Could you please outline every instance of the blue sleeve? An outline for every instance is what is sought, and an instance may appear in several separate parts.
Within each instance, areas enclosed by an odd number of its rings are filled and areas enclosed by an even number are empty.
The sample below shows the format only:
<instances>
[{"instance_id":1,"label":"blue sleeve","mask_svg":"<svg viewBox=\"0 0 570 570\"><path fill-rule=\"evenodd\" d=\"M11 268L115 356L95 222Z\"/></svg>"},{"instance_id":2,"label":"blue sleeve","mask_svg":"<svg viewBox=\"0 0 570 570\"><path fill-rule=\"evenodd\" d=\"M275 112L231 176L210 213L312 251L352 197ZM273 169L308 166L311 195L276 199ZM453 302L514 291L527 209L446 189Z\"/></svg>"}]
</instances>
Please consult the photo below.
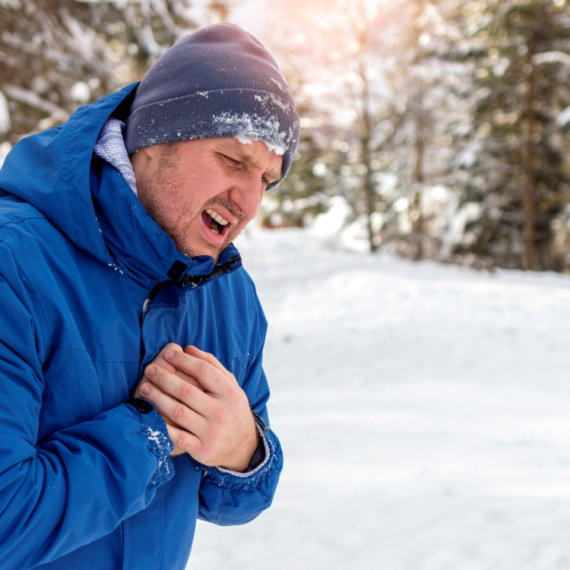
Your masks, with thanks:
<instances>
[{"instance_id":1,"label":"blue sleeve","mask_svg":"<svg viewBox=\"0 0 570 570\"><path fill-rule=\"evenodd\" d=\"M237 474L221 469L209 467L203 467L200 495L199 518L220 525L234 525L248 523L271 505L283 466L283 454L278 438L270 428L266 404L269 397L269 387L262 366L262 353L267 325L261 309L257 303L257 318L252 328L252 345L258 348L251 352L253 358L248 367L242 387L247 395L252 409L265 437L266 447L266 457L261 465L248 474Z\"/></svg>"},{"instance_id":2,"label":"blue sleeve","mask_svg":"<svg viewBox=\"0 0 570 570\"><path fill-rule=\"evenodd\" d=\"M0 280L0 535L2 568L24 570L56 559L113 531L125 519L146 507L152 499L158 486L174 475L169 456L172 445L166 434L164 422L156 411L143 415L125 403L90 420L58 431L41 442L37 441L44 387L41 360L38 347L42 342L36 330L36 322L31 313L29 293L22 280L15 278L13 261L7 255L3 261L4 275ZM10 273L9 285L6 274Z\"/></svg>"}]
</instances>

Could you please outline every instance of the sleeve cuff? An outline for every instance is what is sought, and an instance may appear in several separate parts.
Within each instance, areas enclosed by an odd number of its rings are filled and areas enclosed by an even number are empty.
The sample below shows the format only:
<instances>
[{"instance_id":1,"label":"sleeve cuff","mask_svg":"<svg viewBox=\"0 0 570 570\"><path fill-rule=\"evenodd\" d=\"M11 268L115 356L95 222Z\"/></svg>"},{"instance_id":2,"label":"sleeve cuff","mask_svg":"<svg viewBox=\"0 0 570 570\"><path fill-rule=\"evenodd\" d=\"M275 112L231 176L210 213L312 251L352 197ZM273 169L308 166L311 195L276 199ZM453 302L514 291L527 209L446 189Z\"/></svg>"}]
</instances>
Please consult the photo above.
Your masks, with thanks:
<instances>
[{"instance_id":1,"label":"sleeve cuff","mask_svg":"<svg viewBox=\"0 0 570 570\"><path fill-rule=\"evenodd\" d=\"M172 478L174 474L174 470L170 454L174 447L167 433L166 425L162 417L148 401L140 399L134 399L126 403L136 410L135 413L140 422L140 433L147 438L149 449L156 457L158 461L157 467L150 482L150 486L157 487Z\"/></svg>"},{"instance_id":2,"label":"sleeve cuff","mask_svg":"<svg viewBox=\"0 0 570 570\"><path fill-rule=\"evenodd\" d=\"M227 473L239 478L247 478L252 476L265 467L269 460L271 455L271 451L265 434L265 430L256 419L256 427L260 436L260 443L254 454L246 472L237 472L225 469L221 467L216 467L216 469L222 473Z\"/></svg>"}]
</instances>

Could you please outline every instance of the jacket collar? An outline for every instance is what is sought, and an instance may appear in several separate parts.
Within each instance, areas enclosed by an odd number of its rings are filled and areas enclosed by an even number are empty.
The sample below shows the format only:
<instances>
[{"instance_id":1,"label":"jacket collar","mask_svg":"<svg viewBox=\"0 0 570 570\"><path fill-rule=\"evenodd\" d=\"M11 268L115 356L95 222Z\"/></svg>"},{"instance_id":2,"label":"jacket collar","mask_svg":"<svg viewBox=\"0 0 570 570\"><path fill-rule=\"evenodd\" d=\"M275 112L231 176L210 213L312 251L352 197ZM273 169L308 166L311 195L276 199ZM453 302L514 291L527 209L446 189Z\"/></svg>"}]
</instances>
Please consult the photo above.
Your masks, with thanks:
<instances>
[{"instance_id":1,"label":"jacket collar","mask_svg":"<svg viewBox=\"0 0 570 570\"><path fill-rule=\"evenodd\" d=\"M232 270L242 265L236 249L232 244L222 252L215 267L213 258L209 256L197 256L191 258L177 250L173 241L152 219L121 174L109 164L100 159L95 159L92 169L91 183L97 220L108 251L112 258L108 263L123 271L127 271L141 279L157 282L170 280L179 285L184 285L189 282L201 284L210 278L224 273L229 261Z\"/></svg>"},{"instance_id":2,"label":"jacket collar","mask_svg":"<svg viewBox=\"0 0 570 570\"><path fill-rule=\"evenodd\" d=\"M39 210L80 248L85 250L102 262L132 274L142 281L158 282L170 280L182 285L188 282L201 283L224 272L228 267L234 269L242 265L237 251L232 244L221 254L216 267L212 258L208 256L189 257L177 250L172 240L151 218L119 172L99 158L93 159L93 149L105 122L112 115L122 119L128 112L131 99L138 84L133 84L120 91L76 111L65 125L24 139L9 154L0 173L0 187L30 203Z\"/></svg>"}]
</instances>

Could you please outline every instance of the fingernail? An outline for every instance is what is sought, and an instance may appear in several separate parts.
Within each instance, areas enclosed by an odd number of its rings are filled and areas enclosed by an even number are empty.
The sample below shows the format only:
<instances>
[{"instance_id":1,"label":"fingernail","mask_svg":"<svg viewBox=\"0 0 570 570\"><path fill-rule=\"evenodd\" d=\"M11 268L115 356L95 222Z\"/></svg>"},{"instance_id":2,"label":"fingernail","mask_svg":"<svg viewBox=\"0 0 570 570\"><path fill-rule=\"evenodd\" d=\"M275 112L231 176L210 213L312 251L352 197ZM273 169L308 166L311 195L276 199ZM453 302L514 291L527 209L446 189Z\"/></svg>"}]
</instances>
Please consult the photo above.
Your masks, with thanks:
<instances>
[{"instance_id":1,"label":"fingernail","mask_svg":"<svg viewBox=\"0 0 570 570\"><path fill-rule=\"evenodd\" d=\"M147 383L143 383L140 388L140 391L142 395L146 395L150 394L151 390L151 388L149 384Z\"/></svg>"},{"instance_id":2,"label":"fingernail","mask_svg":"<svg viewBox=\"0 0 570 570\"><path fill-rule=\"evenodd\" d=\"M168 350L165 355L165 359L170 360L174 359L176 354L174 350Z\"/></svg>"},{"instance_id":3,"label":"fingernail","mask_svg":"<svg viewBox=\"0 0 570 570\"><path fill-rule=\"evenodd\" d=\"M146 374L148 377L152 377L155 376L157 371L156 366L152 365L149 365L146 370Z\"/></svg>"}]
</instances>

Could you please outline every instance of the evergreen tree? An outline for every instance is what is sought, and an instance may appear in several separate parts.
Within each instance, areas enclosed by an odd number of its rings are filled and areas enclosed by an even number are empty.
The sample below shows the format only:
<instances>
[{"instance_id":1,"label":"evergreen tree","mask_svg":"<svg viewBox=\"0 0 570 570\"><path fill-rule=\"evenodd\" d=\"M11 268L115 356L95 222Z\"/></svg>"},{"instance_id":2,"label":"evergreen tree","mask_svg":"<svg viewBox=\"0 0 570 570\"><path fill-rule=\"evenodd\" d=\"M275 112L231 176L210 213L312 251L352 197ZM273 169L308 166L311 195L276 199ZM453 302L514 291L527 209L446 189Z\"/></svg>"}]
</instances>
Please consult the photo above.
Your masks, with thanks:
<instances>
[{"instance_id":1,"label":"evergreen tree","mask_svg":"<svg viewBox=\"0 0 570 570\"><path fill-rule=\"evenodd\" d=\"M354 0L315 0L309 4L295 5L295 12L283 33L280 51L295 59L292 75L295 98L302 102L306 90L312 97L302 112L309 111L303 147L311 140L312 150L297 162L299 185L319 196L319 204L327 204L322 195L341 194L350 203L353 213L347 221L359 224L371 251L392 243L400 253L418 259L437 252L439 226L434 223L429 200L422 200L424 189L441 182L449 149L437 149L434 140L445 136L444 123L450 119L447 85L453 77L443 62L450 45L457 41L459 32L445 23L448 10L457 8L453 0L439 0L438 6L425 0L399 0L389 3ZM293 199L293 184L282 184L283 204L290 209L292 203L307 206L307 201ZM318 171L327 172L327 177L315 180L310 160L318 163ZM303 216L291 211L281 219ZM294 168L290 182L297 176Z\"/></svg>"},{"instance_id":2,"label":"evergreen tree","mask_svg":"<svg viewBox=\"0 0 570 570\"><path fill-rule=\"evenodd\" d=\"M292 10L288 19L274 14L280 26L269 26L271 33L260 33L260 38L276 57L293 94L301 121L301 136L298 149L287 178L267 196L262 206L262 222L269 227L295 226L301 227L313 220L315 216L327 210L332 196L340 194L347 195L342 183L341 169L346 162L346 156L349 150L344 131L337 123L336 116L347 105L336 96L329 95L336 87L339 77L334 75L334 66L330 65L336 54L331 52L330 37L323 41L323 31L319 25L316 33L311 33L310 26L324 14L325 4L318 1L310 4L293 2L287 8Z\"/></svg>"},{"instance_id":3,"label":"evergreen tree","mask_svg":"<svg viewBox=\"0 0 570 570\"><path fill-rule=\"evenodd\" d=\"M383 41L385 26L381 0L315 0L310 3L295 3L295 19L289 22L288 38L302 38L301 46L289 45L288 52L296 55L299 63L294 68L303 70L306 82L319 97L311 103L312 123L321 123L320 128L310 127L310 133L305 132L305 145L311 140L313 157L318 160L316 171L311 169L308 162L301 172L304 179L313 182L307 186L321 197L326 186L326 194L340 194L346 198L353 210L352 220L362 220L370 251L375 251L381 243L380 229L386 206L379 192L383 163L379 159L395 129L394 124L400 118L394 96L388 92L383 70L386 47ZM392 8L392 15L396 18L397 8Z\"/></svg>"},{"instance_id":4,"label":"evergreen tree","mask_svg":"<svg viewBox=\"0 0 570 570\"><path fill-rule=\"evenodd\" d=\"M392 224L396 223L385 238L395 242L397 251L401 254L416 260L436 256L439 245L439 225L432 227L437 216L433 215L429 190L435 185L441 183L446 167L448 148L443 143L448 124L453 120L454 81L455 74L451 72L447 61L449 49L458 40L458 31L448 23L451 2L430 2L426 0L406 0L399 5L399 17L393 27L391 41L392 46L391 65L387 74L397 99L401 117L394 132L389 170L398 178L398 191L392 203L396 210L392 218Z\"/></svg>"},{"instance_id":5,"label":"evergreen tree","mask_svg":"<svg viewBox=\"0 0 570 570\"><path fill-rule=\"evenodd\" d=\"M337 157L345 146L334 142L337 131L324 121L322 116L317 116L311 105L311 100L299 94L295 99L302 126L298 149L287 177L277 188L272 191L262 205L262 223L268 227L306 227L315 217L328 209L330 197L338 193L337 181L339 177L338 167L344 162ZM292 88L294 83L289 82Z\"/></svg>"},{"instance_id":6,"label":"evergreen tree","mask_svg":"<svg viewBox=\"0 0 570 570\"><path fill-rule=\"evenodd\" d=\"M561 112L570 105L570 85L568 81L570 54L570 12L565 0L476 0L465 6L466 28L471 43L464 54L465 60L473 68L472 127L460 152L453 163L453 168L463 168L465 176L454 178L461 186L463 211L469 210L465 239L453 248L456 256L472 255L503 267L544 270L561 268L560 261L553 253L554 224L565 206L570 183L565 155L566 137L558 119Z\"/></svg>"}]
</instances>

